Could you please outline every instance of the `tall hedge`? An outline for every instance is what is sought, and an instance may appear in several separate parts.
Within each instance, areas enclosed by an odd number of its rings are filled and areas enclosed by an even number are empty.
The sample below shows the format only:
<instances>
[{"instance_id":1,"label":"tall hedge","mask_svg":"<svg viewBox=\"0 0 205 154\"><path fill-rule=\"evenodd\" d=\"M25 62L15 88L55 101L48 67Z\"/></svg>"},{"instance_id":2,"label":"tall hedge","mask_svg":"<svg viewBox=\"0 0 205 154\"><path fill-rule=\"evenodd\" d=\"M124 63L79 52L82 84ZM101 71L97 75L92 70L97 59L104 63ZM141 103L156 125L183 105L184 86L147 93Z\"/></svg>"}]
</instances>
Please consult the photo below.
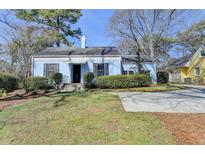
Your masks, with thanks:
<instances>
[{"instance_id":1,"label":"tall hedge","mask_svg":"<svg viewBox=\"0 0 205 154\"><path fill-rule=\"evenodd\" d=\"M157 72L157 83L164 84L169 82L169 74L166 72Z\"/></svg>"},{"instance_id":2,"label":"tall hedge","mask_svg":"<svg viewBox=\"0 0 205 154\"><path fill-rule=\"evenodd\" d=\"M13 74L8 73L0 72L0 89L3 89L7 91L7 92L11 92L17 89L18 89L19 84L19 80L18 77Z\"/></svg>"},{"instance_id":3,"label":"tall hedge","mask_svg":"<svg viewBox=\"0 0 205 154\"><path fill-rule=\"evenodd\" d=\"M134 74L132 75L121 75L105 76L101 76L96 78L96 84L97 88L124 88L141 87L150 86L152 82L151 83L151 79L149 75L150 74Z\"/></svg>"},{"instance_id":4,"label":"tall hedge","mask_svg":"<svg viewBox=\"0 0 205 154\"><path fill-rule=\"evenodd\" d=\"M24 84L24 88L28 91L41 90L45 90L49 88L49 79L45 77L32 77L25 79Z\"/></svg>"}]
</instances>

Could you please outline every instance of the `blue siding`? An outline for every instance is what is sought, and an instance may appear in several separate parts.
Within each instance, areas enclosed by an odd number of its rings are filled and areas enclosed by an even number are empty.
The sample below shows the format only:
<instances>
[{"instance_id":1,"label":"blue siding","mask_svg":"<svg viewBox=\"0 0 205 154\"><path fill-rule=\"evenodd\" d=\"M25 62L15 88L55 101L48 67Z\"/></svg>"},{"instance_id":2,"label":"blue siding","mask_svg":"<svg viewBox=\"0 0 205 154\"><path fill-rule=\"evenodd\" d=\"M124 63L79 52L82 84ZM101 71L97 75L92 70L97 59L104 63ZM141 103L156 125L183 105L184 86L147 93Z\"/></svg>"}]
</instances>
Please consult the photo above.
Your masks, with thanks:
<instances>
[{"instance_id":1,"label":"blue siding","mask_svg":"<svg viewBox=\"0 0 205 154\"><path fill-rule=\"evenodd\" d=\"M109 75L113 75L122 74L122 70L133 70L136 74L138 70L136 64L130 63L121 64L121 58L119 57L106 57L102 59L103 58L96 57L92 57L88 58L87 56L87 63L83 64L81 64L81 84L83 81L83 75L88 72L93 72L93 63L108 63L109 65ZM73 64L70 64L65 62L64 63L65 59L57 58L51 59L53 58L37 58L37 61L34 57L33 68L33 76L43 76L44 74L44 64L49 63L58 63L59 65L59 72L63 74L63 77L64 83L71 83L72 81L73 68ZM157 78L156 77L156 64L150 63L144 63L143 66L145 69L150 71L151 77L153 82L156 82Z\"/></svg>"},{"instance_id":2,"label":"blue siding","mask_svg":"<svg viewBox=\"0 0 205 154\"><path fill-rule=\"evenodd\" d=\"M100 59L93 59L89 60L86 64L82 64L81 67L81 82L83 82L83 77L84 73L91 72L93 72L93 64L96 63L108 63L109 65L109 75L114 75L121 74L121 61L117 58L107 59L105 58L104 60Z\"/></svg>"},{"instance_id":3,"label":"blue siding","mask_svg":"<svg viewBox=\"0 0 205 154\"><path fill-rule=\"evenodd\" d=\"M49 63L55 63L59 64L59 72L63 74L63 79L65 83L70 83L71 81L71 73L70 73L71 71L70 66L71 68L70 64L65 63L61 62L47 61L41 62L37 61L36 63L34 60L33 66L34 64L33 69L33 76L44 76L44 64Z\"/></svg>"},{"instance_id":4,"label":"blue siding","mask_svg":"<svg viewBox=\"0 0 205 154\"><path fill-rule=\"evenodd\" d=\"M72 82L72 78L73 64L66 63L59 59L49 61L49 59L43 58L43 60L37 61L34 57L33 70L33 76L43 76L44 70L44 64L49 63L58 63L59 65L59 72L63 74L64 78L64 83L70 83ZM83 75L88 72L93 72L93 63L108 63L109 65L109 75L114 75L121 74L121 58L117 57L107 58L106 56L104 59L100 58L92 58L94 57L90 58L89 59L86 64L81 64L81 84L83 81Z\"/></svg>"},{"instance_id":5,"label":"blue siding","mask_svg":"<svg viewBox=\"0 0 205 154\"><path fill-rule=\"evenodd\" d=\"M157 82L156 71L156 64L152 63L143 63L142 65L144 66L142 67L146 69L144 70L149 70L150 72L151 77L152 81L152 82L156 83ZM132 63L126 63L122 64L122 70L131 70L135 72L136 73L138 73L138 68L136 64Z\"/></svg>"}]
</instances>

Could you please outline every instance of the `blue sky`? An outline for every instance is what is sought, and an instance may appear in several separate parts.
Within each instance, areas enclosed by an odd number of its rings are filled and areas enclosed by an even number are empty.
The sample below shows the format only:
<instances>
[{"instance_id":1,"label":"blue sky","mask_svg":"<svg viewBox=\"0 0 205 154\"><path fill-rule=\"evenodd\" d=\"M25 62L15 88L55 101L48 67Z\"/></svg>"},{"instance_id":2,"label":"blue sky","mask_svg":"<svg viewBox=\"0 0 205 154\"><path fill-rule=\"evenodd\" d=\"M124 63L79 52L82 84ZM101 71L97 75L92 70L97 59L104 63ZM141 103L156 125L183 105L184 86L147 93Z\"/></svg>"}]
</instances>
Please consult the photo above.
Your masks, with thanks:
<instances>
[{"instance_id":1,"label":"blue sky","mask_svg":"<svg viewBox=\"0 0 205 154\"><path fill-rule=\"evenodd\" d=\"M86 46L110 46L115 45L112 43L112 39L105 34L105 28L107 24L109 19L112 15L114 11L115 10L82 10L82 12L83 16L80 19L76 25L80 27L82 31L86 38ZM80 45L80 41L75 41L75 45L78 46Z\"/></svg>"}]
</instances>

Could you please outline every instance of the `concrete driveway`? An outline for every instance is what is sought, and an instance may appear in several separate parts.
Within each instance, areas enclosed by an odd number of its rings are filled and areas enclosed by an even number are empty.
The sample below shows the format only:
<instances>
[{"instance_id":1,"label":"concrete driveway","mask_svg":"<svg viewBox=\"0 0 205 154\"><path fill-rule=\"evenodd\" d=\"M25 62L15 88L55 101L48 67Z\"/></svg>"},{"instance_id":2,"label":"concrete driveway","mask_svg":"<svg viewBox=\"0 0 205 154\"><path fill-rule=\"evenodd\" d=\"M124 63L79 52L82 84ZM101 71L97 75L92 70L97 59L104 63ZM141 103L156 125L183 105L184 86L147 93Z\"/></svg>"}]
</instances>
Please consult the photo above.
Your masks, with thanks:
<instances>
[{"instance_id":1,"label":"concrete driveway","mask_svg":"<svg viewBox=\"0 0 205 154\"><path fill-rule=\"evenodd\" d=\"M199 86L191 86L191 88L186 90L182 90L166 92L128 92L118 93L122 103L125 110L125 111L132 112L160 112L181 113L205 113L205 87Z\"/></svg>"}]
</instances>

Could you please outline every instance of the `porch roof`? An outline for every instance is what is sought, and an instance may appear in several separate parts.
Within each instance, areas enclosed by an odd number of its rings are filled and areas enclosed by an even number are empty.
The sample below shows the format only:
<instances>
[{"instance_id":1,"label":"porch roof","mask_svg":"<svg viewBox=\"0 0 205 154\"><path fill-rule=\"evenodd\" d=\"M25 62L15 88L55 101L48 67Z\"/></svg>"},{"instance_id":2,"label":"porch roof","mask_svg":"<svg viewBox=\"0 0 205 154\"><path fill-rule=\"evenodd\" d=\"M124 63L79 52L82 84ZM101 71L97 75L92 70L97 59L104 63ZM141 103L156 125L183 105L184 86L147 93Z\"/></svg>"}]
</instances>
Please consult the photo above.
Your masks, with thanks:
<instances>
[{"instance_id":1,"label":"porch roof","mask_svg":"<svg viewBox=\"0 0 205 154\"><path fill-rule=\"evenodd\" d=\"M85 59L68 59L67 61L63 61L66 63L73 64L86 64L87 62L87 60Z\"/></svg>"}]
</instances>

